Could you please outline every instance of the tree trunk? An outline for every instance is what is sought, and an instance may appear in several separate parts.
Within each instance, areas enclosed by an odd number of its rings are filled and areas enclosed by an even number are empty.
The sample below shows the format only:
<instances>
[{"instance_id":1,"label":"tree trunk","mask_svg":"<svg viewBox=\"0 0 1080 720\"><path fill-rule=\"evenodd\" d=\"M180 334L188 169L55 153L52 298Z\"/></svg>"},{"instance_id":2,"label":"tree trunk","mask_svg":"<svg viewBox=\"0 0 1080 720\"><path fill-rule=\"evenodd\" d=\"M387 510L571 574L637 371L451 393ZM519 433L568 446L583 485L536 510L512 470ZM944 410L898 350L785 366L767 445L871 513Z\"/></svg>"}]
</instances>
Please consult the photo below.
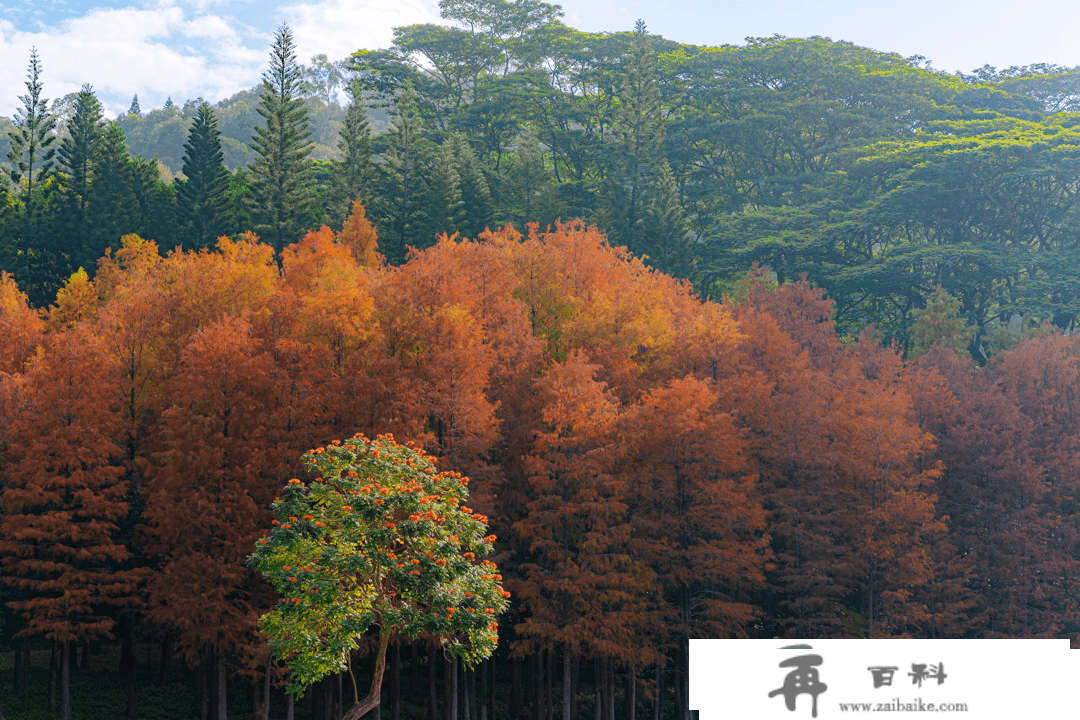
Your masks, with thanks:
<instances>
[{"instance_id":1,"label":"tree trunk","mask_svg":"<svg viewBox=\"0 0 1080 720\"><path fill-rule=\"evenodd\" d=\"M194 670L194 700L196 708L196 712L200 720L208 720L208 706L207 669L208 661L205 660L197 665Z\"/></svg>"},{"instance_id":2,"label":"tree trunk","mask_svg":"<svg viewBox=\"0 0 1080 720\"><path fill-rule=\"evenodd\" d=\"M572 653L571 674L571 705L570 714L571 720L577 720L579 717L580 704L579 699L580 675L581 673L580 660L576 653Z\"/></svg>"},{"instance_id":3,"label":"tree trunk","mask_svg":"<svg viewBox=\"0 0 1080 720\"><path fill-rule=\"evenodd\" d=\"M291 693L286 693L286 720L295 720L295 696Z\"/></svg>"},{"instance_id":4,"label":"tree trunk","mask_svg":"<svg viewBox=\"0 0 1080 720\"><path fill-rule=\"evenodd\" d=\"M428 648L428 720L438 720L438 699L436 683L436 653L434 648Z\"/></svg>"},{"instance_id":5,"label":"tree trunk","mask_svg":"<svg viewBox=\"0 0 1080 720\"><path fill-rule=\"evenodd\" d=\"M477 693L476 670L472 669L467 672L467 691L468 693L466 705L467 709L467 720L478 720L478 710L479 698Z\"/></svg>"},{"instance_id":6,"label":"tree trunk","mask_svg":"<svg viewBox=\"0 0 1080 720\"><path fill-rule=\"evenodd\" d=\"M545 706L546 702L544 682L544 650L539 648L533 658L534 670L534 685L535 689L534 698L534 711L533 715L535 720L545 720Z\"/></svg>"},{"instance_id":7,"label":"tree trunk","mask_svg":"<svg viewBox=\"0 0 1080 720\"><path fill-rule=\"evenodd\" d=\"M390 633L380 633L378 650L376 656L376 662L370 691L368 696L355 704L343 715L342 720L357 720L374 708L379 706L381 702L381 690L385 665L387 646L390 637Z\"/></svg>"},{"instance_id":8,"label":"tree trunk","mask_svg":"<svg viewBox=\"0 0 1080 720\"><path fill-rule=\"evenodd\" d=\"M487 690L488 686L489 660L485 659L481 663L478 702L478 720L488 720L488 701L489 695Z\"/></svg>"},{"instance_id":9,"label":"tree trunk","mask_svg":"<svg viewBox=\"0 0 1080 720\"><path fill-rule=\"evenodd\" d=\"M30 667L31 663L30 656L29 639L23 639L21 650L22 656L22 665L21 663L22 679L21 685L22 693L22 700L23 710L30 710L29 694L30 674Z\"/></svg>"},{"instance_id":10,"label":"tree trunk","mask_svg":"<svg viewBox=\"0 0 1080 720\"><path fill-rule=\"evenodd\" d=\"M564 643L563 648L563 666L562 687L563 691L561 720L571 720L571 705L572 675L571 671L572 665L572 655L569 643Z\"/></svg>"},{"instance_id":11,"label":"tree trunk","mask_svg":"<svg viewBox=\"0 0 1080 720\"><path fill-rule=\"evenodd\" d=\"M510 713L512 717L521 717L524 713L524 700L522 691L521 666L521 659L516 656L511 659L511 678L510 701Z\"/></svg>"},{"instance_id":12,"label":"tree trunk","mask_svg":"<svg viewBox=\"0 0 1080 720\"><path fill-rule=\"evenodd\" d=\"M625 716L627 720L636 720L636 668L632 661L630 662L627 675L626 704L626 714Z\"/></svg>"},{"instance_id":13,"label":"tree trunk","mask_svg":"<svg viewBox=\"0 0 1080 720\"><path fill-rule=\"evenodd\" d=\"M71 646L69 657L69 668L72 672L78 669L78 644L74 641L70 641Z\"/></svg>"},{"instance_id":14,"label":"tree trunk","mask_svg":"<svg viewBox=\"0 0 1080 720\"><path fill-rule=\"evenodd\" d=\"M272 658L268 658L265 675L264 676L262 702L262 712L260 720L269 720L270 712L270 696L272 667Z\"/></svg>"},{"instance_id":15,"label":"tree trunk","mask_svg":"<svg viewBox=\"0 0 1080 720\"><path fill-rule=\"evenodd\" d=\"M461 674L462 673L461 681L462 709L463 720L473 720L471 703L472 697L472 693L470 692L469 681L471 674L462 664Z\"/></svg>"},{"instance_id":16,"label":"tree trunk","mask_svg":"<svg viewBox=\"0 0 1080 720\"><path fill-rule=\"evenodd\" d=\"M401 682L400 661L400 643L395 643L391 655L391 671L390 675L391 691L391 712L392 720L400 720L400 686Z\"/></svg>"},{"instance_id":17,"label":"tree trunk","mask_svg":"<svg viewBox=\"0 0 1080 720\"><path fill-rule=\"evenodd\" d=\"M50 659L48 695L48 708L56 708L56 690L59 656L59 650L58 643L54 640L52 644Z\"/></svg>"},{"instance_id":18,"label":"tree trunk","mask_svg":"<svg viewBox=\"0 0 1080 720\"><path fill-rule=\"evenodd\" d=\"M455 657L446 661L444 678L446 699L446 720L458 720L458 677L457 668L458 662Z\"/></svg>"},{"instance_id":19,"label":"tree trunk","mask_svg":"<svg viewBox=\"0 0 1080 720\"><path fill-rule=\"evenodd\" d=\"M65 641L63 647L61 665L61 716L62 720L71 720L70 695L70 658L72 643Z\"/></svg>"},{"instance_id":20,"label":"tree trunk","mask_svg":"<svg viewBox=\"0 0 1080 720\"><path fill-rule=\"evenodd\" d=\"M603 703L605 694L604 689L606 686L606 664L602 663L601 658L594 658L594 673L595 697L594 720L604 720Z\"/></svg>"},{"instance_id":21,"label":"tree trunk","mask_svg":"<svg viewBox=\"0 0 1080 720\"><path fill-rule=\"evenodd\" d=\"M216 704L215 720L227 720L227 695L226 672L225 660L223 654L218 651L215 656L214 684L216 688L215 696Z\"/></svg>"},{"instance_id":22,"label":"tree trunk","mask_svg":"<svg viewBox=\"0 0 1080 720\"><path fill-rule=\"evenodd\" d=\"M555 660L556 652L554 647L547 649L546 654L547 667L546 668L546 689L545 696L546 700L545 704L546 712L545 714L546 720L554 720L554 682Z\"/></svg>"},{"instance_id":23,"label":"tree trunk","mask_svg":"<svg viewBox=\"0 0 1080 720\"><path fill-rule=\"evenodd\" d=\"M126 716L133 719L138 717L137 696L137 666L134 653L133 651L127 669L127 701ZM134 629L129 626L124 637L131 637L134 633Z\"/></svg>"},{"instance_id":24,"label":"tree trunk","mask_svg":"<svg viewBox=\"0 0 1080 720\"><path fill-rule=\"evenodd\" d=\"M607 697L605 707L607 714L608 720L615 720L615 694L616 680L615 661L613 657L607 659L606 663L607 667L606 675L607 683Z\"/></svg>"},{"instance_id":25,"label":"tree trunk","mask_svg":"<svg viewBox=\"0 0 1080 720\"><path fill-rule=\"evenodd\" d=\"M22 644L26 640L20 640L17 644L14 654L13 671L13 696L18 697L21 691L22 681Z\"/></svg>"}]
</instances>

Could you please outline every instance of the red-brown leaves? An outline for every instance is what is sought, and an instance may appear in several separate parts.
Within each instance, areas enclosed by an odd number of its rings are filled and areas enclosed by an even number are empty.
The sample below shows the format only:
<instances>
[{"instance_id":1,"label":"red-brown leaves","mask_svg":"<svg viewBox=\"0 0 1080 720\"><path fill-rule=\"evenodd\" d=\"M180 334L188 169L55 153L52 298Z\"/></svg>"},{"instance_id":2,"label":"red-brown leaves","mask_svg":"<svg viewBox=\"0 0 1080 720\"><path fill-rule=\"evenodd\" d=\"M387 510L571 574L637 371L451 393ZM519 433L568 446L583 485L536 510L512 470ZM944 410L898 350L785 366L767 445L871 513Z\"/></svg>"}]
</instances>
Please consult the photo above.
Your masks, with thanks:
<instances>
[{"instance_id":1,"label":"red-brown leaves","mask_svg":"<svg viewBox=\"0 0 1080 720\"><path fill-rule=\"evenodd\" d=\"M3 376L0 405L7 407L10 436L5 448L3 515L0 519L0 567L5 583L17 593L10 606L26 619L21 635L41 635L60 641L110 637L114 620L101 612L106 605L132 605L138 573L119 569L132 554L114 539L118 522L128 511L123 468L112 463L121 453L114 441L120 421L111 397L110 371L99 344L86 333L68 333L47 342L45 355L34 362L26 377Z\"/></svg>"}]
</instances>

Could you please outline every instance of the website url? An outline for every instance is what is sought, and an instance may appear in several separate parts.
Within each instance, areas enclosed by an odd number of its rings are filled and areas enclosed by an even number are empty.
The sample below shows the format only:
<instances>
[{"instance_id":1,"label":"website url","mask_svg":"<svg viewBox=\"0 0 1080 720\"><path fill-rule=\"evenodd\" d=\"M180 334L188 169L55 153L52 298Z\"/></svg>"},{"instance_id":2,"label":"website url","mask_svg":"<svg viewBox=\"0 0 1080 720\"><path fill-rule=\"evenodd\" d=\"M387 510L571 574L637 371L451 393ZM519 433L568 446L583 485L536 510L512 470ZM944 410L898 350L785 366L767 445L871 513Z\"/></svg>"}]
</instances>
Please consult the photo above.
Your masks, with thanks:
<instances>
[{"instance_id":1,"label":"website url","mask_svg":"<svg viewBox=\"0 0 1080 720\"><path fill-rule=\"evenodd\" d=\"M968 712L968 707L966 703L924 703L920 697L914 701L905 702L896 697L889 702L869 703L839 703L841 712Z\"/></svg>"}]
</instances>

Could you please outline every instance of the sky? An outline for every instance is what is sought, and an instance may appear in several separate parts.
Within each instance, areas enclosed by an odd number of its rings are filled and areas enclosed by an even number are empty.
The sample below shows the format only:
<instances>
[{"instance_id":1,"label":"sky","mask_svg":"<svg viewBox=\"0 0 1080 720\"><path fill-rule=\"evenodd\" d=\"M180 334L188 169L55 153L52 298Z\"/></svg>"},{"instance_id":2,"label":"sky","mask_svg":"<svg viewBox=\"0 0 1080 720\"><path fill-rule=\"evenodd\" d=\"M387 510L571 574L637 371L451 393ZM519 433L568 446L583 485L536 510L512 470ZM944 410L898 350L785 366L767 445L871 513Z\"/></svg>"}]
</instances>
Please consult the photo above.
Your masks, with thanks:
<instances>
[{"instance_id":1,"label":"sky","mask_svg":"<svg viewBox=\"0 0 1080 720\"><path fill-rule=\"evenodd\" d=\"M275 27L286 21L294 32L300 61L306 63L315 53L341 60L357 50L389 47L393 27L438 21L438 0L65 0L0 0L0 115L11 116L20 103L31 47L36 47L43 71L44 97L57 99L90 83L112 117L127 110L133 94L138 94L143 111L162 105L168 96L178 103L198 97L214 102L257 84L266 65ZM701 45L742 44L747 37L820 35L906 56L923 55L939 70L967 72L987 64L1000 68L1046 62L1072 67L1080 65L1080 45L1075 38L1080 22L1080 3L1030 0L1025 4L995 0L714 0L564 0L565 23L585 31L626 31L641 17L651 32L679 42Z\"/></svg>"}]
</instances>

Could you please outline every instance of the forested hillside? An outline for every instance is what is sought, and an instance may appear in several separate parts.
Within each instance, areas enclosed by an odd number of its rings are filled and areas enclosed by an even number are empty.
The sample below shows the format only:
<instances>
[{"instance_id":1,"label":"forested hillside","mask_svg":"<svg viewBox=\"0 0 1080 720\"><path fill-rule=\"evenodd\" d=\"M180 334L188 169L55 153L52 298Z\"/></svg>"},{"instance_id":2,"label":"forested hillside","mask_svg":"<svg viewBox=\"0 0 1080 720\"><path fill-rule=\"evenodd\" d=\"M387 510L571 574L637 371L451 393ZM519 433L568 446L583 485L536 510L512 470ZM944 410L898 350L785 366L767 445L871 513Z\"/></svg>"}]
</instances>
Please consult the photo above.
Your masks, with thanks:
<instances>
[{"instance_id":1,"label":"forested hillside","mask_svg":"<svg viewBox=\"0 0 1080 720\"><path fill-rule=\"evenodd\" d=\"M15 719L56 704L97 652L118 651L102 695L137 717L140 699L183 685L169 717L220 720L239 694L255 717L284 715L286 666L272 659L256 621L280 601L246 559L277 520L269 508L289 482L312 482L299 457L359 433L411 443L443 470L469 475L469 511L491 523L498 580L512 593L494 657L471 670L444 661L437 633L394 638L381 712L404 718L501 718L686 718L689 637L1078 637L1080 399L1077 395L1080 144L1078 72L1046 65L952 77L911 59L820 38L755 40L738 47L688 47L647 33L586 34L564 26L557 5L487 1L444 5L444 24L398 28L391 49L353 55L341 80L349 101L337 111L333 83L298 65L288 27L278 30L261 87L213 105L196 101L107 121L88 85L54 114L36 52L30 59L24 107L13 124L0 216L0 589L15 693L0 693L0 711ZM309 687L299 718L338 718L351 702L348 672ZM372 646L345 655L360 674Z\"/></svg>"}]
</instances>

